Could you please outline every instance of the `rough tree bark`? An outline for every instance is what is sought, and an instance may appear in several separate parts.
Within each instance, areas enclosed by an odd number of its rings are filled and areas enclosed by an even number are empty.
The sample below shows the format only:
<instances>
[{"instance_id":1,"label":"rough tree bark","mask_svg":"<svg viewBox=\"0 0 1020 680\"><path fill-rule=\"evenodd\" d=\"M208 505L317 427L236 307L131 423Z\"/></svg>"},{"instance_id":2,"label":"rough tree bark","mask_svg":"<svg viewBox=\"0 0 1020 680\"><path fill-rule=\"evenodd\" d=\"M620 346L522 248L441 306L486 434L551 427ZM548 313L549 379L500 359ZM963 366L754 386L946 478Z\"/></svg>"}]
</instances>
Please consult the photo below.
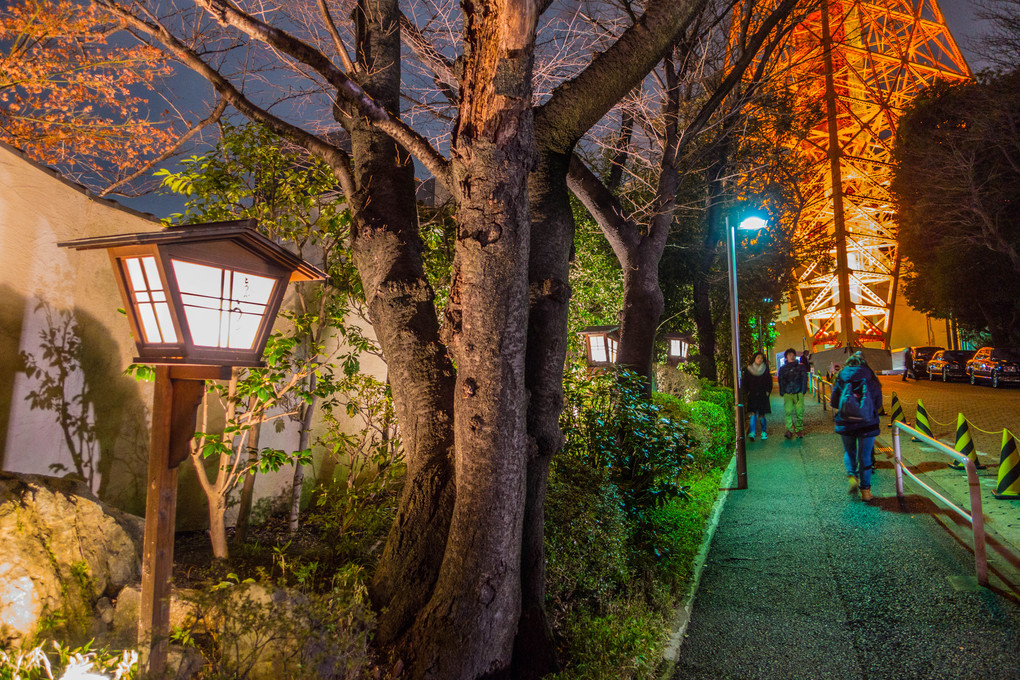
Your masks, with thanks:
<instances>
[{"instance_id":1,"label":"rough tree bark","mask_svg":"<svg viewBox=\"0 0 1020 680\"><path fill-rule=\"evenodd\" d=\"M475 678L500 676L508 673L521 598L521 531L525 498L526 446L524 357L528 308L527 264L529 237L527 174L533 163L534 148L531 89L534 42L539 6L531 0L464 3L464 54L459 113L452 142L452 176L456 206L457 234L450 305L447 311L448 338L457 364L457 385L454 394L455 461L457 489L447 548L431 601L419 615L401 652L415 678Z\"/></svg>"},{"instance_id":2,"label":"rough tree bark","mask_svg":"<svg viewBox=\"0 0 1020 680\"><path fill-rule=\"evenodd\" d=\"M387 362L397 416L401 426L408 470L395 521L370 588L374 604L381 610L377 639L384 648L397 642L430 598L445 549L454 496L452 446L454 369L440 336L433 292L425 276L421 255L424 248L419 236L414 190L414 167L408 154L352 106L338 107L335 113L351 137L354 187L348 199L352 207L352 246L374 330ZM362 0L356 9L357 37L357 77L360 85L381 105L399 112L400 56L399 12L396 0Z\"/></svg>"}]
</instances>

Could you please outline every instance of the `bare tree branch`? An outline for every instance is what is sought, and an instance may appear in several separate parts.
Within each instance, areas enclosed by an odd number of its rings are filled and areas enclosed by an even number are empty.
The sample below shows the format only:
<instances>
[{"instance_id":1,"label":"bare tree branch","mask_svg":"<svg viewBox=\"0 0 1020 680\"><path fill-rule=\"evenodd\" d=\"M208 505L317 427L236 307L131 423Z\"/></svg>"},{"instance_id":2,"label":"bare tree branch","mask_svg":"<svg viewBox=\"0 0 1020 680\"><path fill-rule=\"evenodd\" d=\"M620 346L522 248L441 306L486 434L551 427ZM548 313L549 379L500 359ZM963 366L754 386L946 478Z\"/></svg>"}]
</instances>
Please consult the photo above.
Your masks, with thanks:
<instances>
[{"instance_id":1,"label":"bare tree branch","mask_svg":"<svg viewBox=\"0 0 1020 680\"><path fill-rule=\"evenodd\" d=\"M98 196L103 197L109 194L118 188L151 171L155 166L176 154L185 143L196 135L207 126L219 120L225 110L227 101L220 97L216 106L209 116L192 127L160 155L148 162L137 171L111 184L98 193Z\"/></svg>"},{"instance_id":2,"label":"bare tree branch","mask_svg":"<svg viewBox=\"0 0 1020 680\"><path fill-rule=\"evenodd\" d=\"M380 105L365 91L318 50L283 31L239 10L224 0L198 0L198 4L203 7L222 25L234 27L251 38L265 43L314 70L381 130L405 147L421 161L437 179L450 188L452 180L450 176L449 163L424 137L401 121ZM100 0L105 3L110 0Z\"/></svg>"}]
</instances>

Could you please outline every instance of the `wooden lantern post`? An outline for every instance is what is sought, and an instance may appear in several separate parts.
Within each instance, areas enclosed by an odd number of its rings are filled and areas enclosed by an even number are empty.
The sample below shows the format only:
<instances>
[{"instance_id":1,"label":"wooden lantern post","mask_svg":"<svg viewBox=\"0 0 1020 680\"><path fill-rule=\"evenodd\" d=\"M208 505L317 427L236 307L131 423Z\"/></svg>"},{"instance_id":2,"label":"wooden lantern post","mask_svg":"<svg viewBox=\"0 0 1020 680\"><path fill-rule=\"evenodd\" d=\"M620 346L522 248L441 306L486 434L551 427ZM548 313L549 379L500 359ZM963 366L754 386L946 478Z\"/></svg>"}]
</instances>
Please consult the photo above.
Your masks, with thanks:
<instances>
[{"instance_id":1,"label":"wooden lantern post","mask_svg":"<svg viewBox=\"0 0 1020 680\"><path fill-rule=\"evenodd\" d=\"M197 409L205 393L205 380L229 379L232 367L258 367L289 281L324 280L326 274L255 231L254 219L171 227L161 231L87 238L57 244L79 250L106 249L110 257L138 351L135 362L155 365L154 397L146 497L145 531L143 542L139 640L143 666L151 677L162 677L166 668L169 632L169 614L177 490L177 468L188 457L195 430Z\"/></svg>"}]
</instances>

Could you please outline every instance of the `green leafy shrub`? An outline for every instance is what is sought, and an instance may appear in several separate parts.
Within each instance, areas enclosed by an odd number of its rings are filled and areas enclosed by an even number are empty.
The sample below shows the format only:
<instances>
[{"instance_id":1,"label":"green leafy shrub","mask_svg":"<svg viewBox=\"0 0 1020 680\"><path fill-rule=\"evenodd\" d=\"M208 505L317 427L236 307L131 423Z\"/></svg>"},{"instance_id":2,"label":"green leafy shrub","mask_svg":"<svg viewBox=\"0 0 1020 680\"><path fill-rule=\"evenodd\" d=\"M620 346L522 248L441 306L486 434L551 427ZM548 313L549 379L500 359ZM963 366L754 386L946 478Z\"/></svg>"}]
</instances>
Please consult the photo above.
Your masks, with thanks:
<instances>
[{"instance_id":1,"label":"green leafy shrub","mask_svg":"<svg viewBox=\"0 0 1020 680\"><path fill-rule=\"evenodd\" d=\"M617 489L608 479L608 470L593 468L578 458L560 456L552 466L546 502L547 523L545 527L547 600L554 627L559 627L571 609L583 606L596 611L603 611L629 577L627 562L629 527Z\"/></svg>"},{"instance_id":2,"label":"green leafy shrub","mask_svg":"<svg viewBox=\"0 0 1020 680\"><path fill-rule=\"evenodd\" d=\"M567 434L563 455L579 458L592 467L608 469L611 480L621 492L626 512L638 521L645 510L684 494L680 478L693 459L690 454L693 444L687 427L682 423L663 417L658 406L645 395L643 379L630 371L618 370L595 374L571 373L565 381L566 406L560 423Z\"/></svg>"},{"instance_id":3,"label":"green leafy shrub","mask_svg":"<svg viewBox=\"0 0 1020 680\"><path fill-rule=\"evenodd\" d=\"M731 412L726 411L716 403L708 401L695 401L687 404L673 396L655 392L653 400L663 415L671 420L684 423L690 430L695 446L695 459L703 469L726 465L732 453L734 436Z\"/></svg>"},{"instance_id":4,"label":"green leafy shrub","mask_svg":"<svg viewBox=\"0 0 1020 680\"><path fill-rule=\"evenodd\" d=\"M700 400L714 403L718 405L728 412L732 413L734 408L733 392L731 388L716 385L706 381L703 381Z\"/></svg>"},{"instance_id":5,"label":"green leafy shrub","mask_svg":"<svg viewBox=\"0 0 1020 680\"><path fill-rule=\"evenodd\" d=\"M688 583L693 574L694 561L700 547L704 533L706 520L712 509L721 477L721 470L717 468L692 484L690 498L671 502L649 511L647 520L650 530L657 536L654 566L654 577L673 595L679 595L678 590Z\"/></svg>"},{"instance_id":6,"label":"green leafy shrub","mask_svg":"<svg viewBox=\"0 0 1020 680\"><path fill-rule=\"evenodd\" d=\"M689 405L692 421L704 433L702 441L703 452L710 466L724 466L728 461L733 451L733 446L735 438L732 410L728 410L714 402L706 401L696 401Z\"/></svg>"},{"instance_id":7,"label":"green leafy shrub","mask_svg":"<svg viewBox=\"0 0 1020 680\"><path fill-rule=\"evenodd\" d=\"M553 677L557 680L587 680L650 677L661 659L665 638L663 632L669 620L669 614L656 611L639 599L617 601L604 615L592 616L580 611L568 621L565 627L566 650L571 666Z\"/></svg>"}]
</instances>

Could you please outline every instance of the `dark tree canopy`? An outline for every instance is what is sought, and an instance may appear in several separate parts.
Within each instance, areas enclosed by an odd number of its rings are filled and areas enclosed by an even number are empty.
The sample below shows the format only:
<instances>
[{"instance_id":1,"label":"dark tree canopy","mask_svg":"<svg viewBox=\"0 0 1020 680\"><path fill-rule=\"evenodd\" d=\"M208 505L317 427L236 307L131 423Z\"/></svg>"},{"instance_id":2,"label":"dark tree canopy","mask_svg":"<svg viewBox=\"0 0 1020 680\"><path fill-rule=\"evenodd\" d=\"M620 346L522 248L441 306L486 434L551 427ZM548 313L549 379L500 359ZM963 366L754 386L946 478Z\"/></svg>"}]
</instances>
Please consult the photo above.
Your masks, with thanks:
<instances>
[{"instance_id":1,"label":"dark tree canopy","mask_svg":"<svg viewBox=\"0 0 1020 680\"><path fill-rule=\"evenodd\" d=\"M1014 293L1020 285L1020 128L1020 71L1004 74L987 74L970 83L932 86L905 114L899 126L893 187L898 203L899 239L905 261L903 275L905 297L915 308L937 317L954 316L964 329L990 332L994 344L1020 343L1020 305Z\"/></svg>"}]
</instances>

